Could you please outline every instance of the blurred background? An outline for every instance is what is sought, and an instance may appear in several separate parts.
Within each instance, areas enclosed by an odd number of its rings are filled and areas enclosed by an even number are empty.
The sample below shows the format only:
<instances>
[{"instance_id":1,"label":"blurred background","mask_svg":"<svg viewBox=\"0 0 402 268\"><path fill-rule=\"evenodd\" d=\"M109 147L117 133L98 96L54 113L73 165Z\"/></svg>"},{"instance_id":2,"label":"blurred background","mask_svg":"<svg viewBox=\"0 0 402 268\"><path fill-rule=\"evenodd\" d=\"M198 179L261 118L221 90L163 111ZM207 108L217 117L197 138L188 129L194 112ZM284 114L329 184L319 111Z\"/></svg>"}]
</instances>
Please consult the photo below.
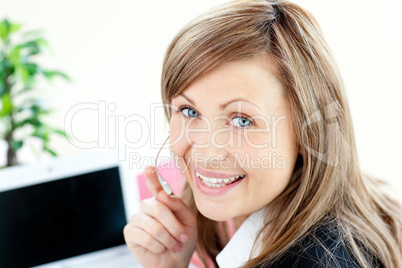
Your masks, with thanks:
<instances>
[{"instance_id":1,"label":"blurred background","mask_svg":"<svg viewBox=\"0 0 402 268\"><path fill-rule=\"evenodd\" d=\"M44 66L64 71L71 79L71 83L56 79L50 83L39 81L38 92L53 111L46 119L52 126L62 129L68 126L74 139L69 141L58 135L51 136L50 145L60 156L72 155L95 148L126 147L119 157L133 158L156 154L157 148L166 138L169 128L161 107L152 112L150 104L160 105L160 78L162 62L166 48L179 29L199 14L225 1L217 0L192 1L178 0L135 1L121 0L109 1L47 0L15 0L1 2L0 20L7 18L13 22L22 23L25 30L41 29L52 50L38 58L38 62ZM401 35L402 1L390 0L383 4L373 0L341 0L335 1L305 0L295 2L310 11L318 21L340 68L346 88L353 119L360 163L363 170L389 182L402 201L402 177L399 167L402 157L402 122L402 85L401 81L402 61L402 39ZM33 155L30 150L40 142L33 139L18 151L19 162L27 162L48 158L49 154ZM0 167L5 164L6 143L0 139ZM143 129L144 125L137 122L148 122L148 129ZM135 149L133 144L142 145Z\"/></svg>"}]
</instances>

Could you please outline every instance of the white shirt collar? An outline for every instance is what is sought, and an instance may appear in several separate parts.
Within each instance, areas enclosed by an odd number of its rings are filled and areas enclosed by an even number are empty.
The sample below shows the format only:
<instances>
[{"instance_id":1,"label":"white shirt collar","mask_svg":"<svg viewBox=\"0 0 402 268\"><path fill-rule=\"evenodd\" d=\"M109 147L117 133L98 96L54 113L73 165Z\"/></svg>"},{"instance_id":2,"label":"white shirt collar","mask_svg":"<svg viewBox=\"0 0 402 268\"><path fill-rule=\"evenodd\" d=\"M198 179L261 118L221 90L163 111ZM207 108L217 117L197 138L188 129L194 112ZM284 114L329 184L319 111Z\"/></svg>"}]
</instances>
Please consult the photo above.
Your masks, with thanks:
<instances>
[{"instance_id":1,"label":"white shirt collar","mask_svg":"<svg viewBox=\"0 0 402 268\"><path fill-rule=\"evenodd\" d=\"M263 227L264 223L264 218L263 216L265 207L251 214L243 223L220 253L216 256L216 260L220 268L236 268L241 266L245 264L250 258L255 257L259 250L254 250L253 256L250 256L252 247L259 231Z\"/></svg>"}]
</instances>

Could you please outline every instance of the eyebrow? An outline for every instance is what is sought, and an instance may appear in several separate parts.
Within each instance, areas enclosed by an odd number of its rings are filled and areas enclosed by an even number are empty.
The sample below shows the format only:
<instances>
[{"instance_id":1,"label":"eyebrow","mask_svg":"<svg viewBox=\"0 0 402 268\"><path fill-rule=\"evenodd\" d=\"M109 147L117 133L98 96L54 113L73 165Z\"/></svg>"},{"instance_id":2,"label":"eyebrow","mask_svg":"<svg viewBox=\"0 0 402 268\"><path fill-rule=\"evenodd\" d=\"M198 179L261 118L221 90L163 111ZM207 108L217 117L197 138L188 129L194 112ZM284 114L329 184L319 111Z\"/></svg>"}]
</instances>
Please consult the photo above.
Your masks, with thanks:
<instances>
[{"instance_id":1,"label":"eyebrow","mask_svg":"<svg viewBox=\"0 0 402 268\"><path fill-rule=\"evenodd\" d=\"M243 101L249 103L254 106L255 106L260 109L261 109L260 107L246 99L242 98L237 98L232 100L231 100L225 103L220 105L219 108L220 110L224 110L228 105L234 102L241 101ZM187 96L183 93L178 94L181 95L183 97L194 106L196 106L195 102L192 100Z\"/></svg>"},{"instance_id":2,"label":"eyebrow","mask_svg":"<svg viewBox=\"0 0 402 268\"><path fill-rule=\"evenodd\" d=\"M220 110L222 110L226 108L226 106L227 106L232 103L234 102L243 101L248 103L260 109L260 107L259 107L255 104L246 99L242 98L237 98L232 100L231 100L225 103L226 104L222 104L219 106Z\"/></svg>"},{"instance_id":3,"label":"eyebrow","mask_svg":"<svg viewBox=\"0 0 402 268\"><path fill-rule=\"evenodd\" d=\"M183 97L194 106L196 106L194 101L192 100L188 97L183 94L185 93L180 93L179 95Z\"/></svg>"}]
</instances>

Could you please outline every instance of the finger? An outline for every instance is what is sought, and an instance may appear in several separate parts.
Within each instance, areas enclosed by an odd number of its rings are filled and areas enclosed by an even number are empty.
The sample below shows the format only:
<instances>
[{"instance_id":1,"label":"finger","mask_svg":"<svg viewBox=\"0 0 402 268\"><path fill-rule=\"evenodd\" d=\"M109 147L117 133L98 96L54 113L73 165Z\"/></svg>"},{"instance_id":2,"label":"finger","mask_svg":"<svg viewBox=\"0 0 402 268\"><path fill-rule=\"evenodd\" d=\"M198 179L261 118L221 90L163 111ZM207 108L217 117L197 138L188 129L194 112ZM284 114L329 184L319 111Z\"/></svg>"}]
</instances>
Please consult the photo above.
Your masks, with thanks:
<instances>
[{"instance_id":1,"label":"finger","mask_svg":"<svg viewBox=\"0 0 402 268\"><path fill-rule=\"evenodd\" d=\"M173 250L176 246L182 244L176 240L170 233L163 224L162 224L156 219L152 217L145 214L144 215L138 223L139 227L143 229L148 233L155 239L165 247L168 249Z\"/></svg>"},{"instance_id":2,"label":"finger","mask_svg":"<svg viewBox=\"0 0 402 268\"><path fill-rule=\"evenodd\" d=\"M155 199L144 200L141 204L141 208L144 213L147 214L155 219L163 225L169 233L172 236L178 241L184 242L185 238L189 235L185 231L185 227L176 217L167 205L162 202Z\"/></svg>"},{"instance_id":3,"label":"finger","mask_svg":"<svg viewBox=\"0 0 402 268\"><path fill-rule=\"evenodd\" d=\"M145 173L144 173L146 178L146 182L149 189L153 195L153 196L157 197L158 193L158 192L163 191L163 189L158 179L158 177L154 167L150 166L145 169Z\"/></svg>"},{"instance_id":4,"label":"finger","mask_svg":"<svg viewBox=\"0 0 402 268\"><path fill-rule=\"evenodd\" d=\"M142 247L156 254L160 254L164 252L165 250L165 246L163 245L158 241L151 235L143 229L137 226L136 226L129 225L124 228L124 237L127 245L130 249L134 250L139 247Z\"/></svg>"},{"instance_id":5,"label":"finger","mask_svg":"<svg viewBox=\"0 0 402 268\"><path fill-rule=\"evenodd\" d=\"M174 215L177 220L185 226L187 226L191 227L196 226L197 222L195 214L184 202L180 197L167 195L164 191L160 191L158 194L158 198L157 199L168 207Z\"/></svg>"}]
</instances>

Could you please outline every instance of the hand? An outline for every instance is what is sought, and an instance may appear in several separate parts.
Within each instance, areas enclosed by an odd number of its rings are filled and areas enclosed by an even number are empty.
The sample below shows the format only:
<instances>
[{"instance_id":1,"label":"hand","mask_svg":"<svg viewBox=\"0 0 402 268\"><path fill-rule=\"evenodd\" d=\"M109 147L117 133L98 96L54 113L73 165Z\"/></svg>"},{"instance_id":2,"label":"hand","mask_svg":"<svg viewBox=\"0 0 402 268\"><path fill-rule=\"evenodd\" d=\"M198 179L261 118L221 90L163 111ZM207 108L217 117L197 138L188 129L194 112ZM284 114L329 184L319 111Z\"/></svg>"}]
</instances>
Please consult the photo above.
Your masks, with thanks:
<instances>
[{"instance_id":1,"label":"hand","mask_svg":"<svg viewBox=\"0 0 402 268\"><path fill-rule=\"evenodd\" d=\"M127 245L133 253L137 261L145 268L172 267L188 267L192 255L195 249L197 240L197 222L195 213L185 204L181 198L174 196L169 196L163 191L153 167L149 167L145 169L145 174L147 181L147 186L151 190L153 197L142 201L139 211L132 215L130 222L124 227L124 237Z\"/></svg>"}]
</instances>

